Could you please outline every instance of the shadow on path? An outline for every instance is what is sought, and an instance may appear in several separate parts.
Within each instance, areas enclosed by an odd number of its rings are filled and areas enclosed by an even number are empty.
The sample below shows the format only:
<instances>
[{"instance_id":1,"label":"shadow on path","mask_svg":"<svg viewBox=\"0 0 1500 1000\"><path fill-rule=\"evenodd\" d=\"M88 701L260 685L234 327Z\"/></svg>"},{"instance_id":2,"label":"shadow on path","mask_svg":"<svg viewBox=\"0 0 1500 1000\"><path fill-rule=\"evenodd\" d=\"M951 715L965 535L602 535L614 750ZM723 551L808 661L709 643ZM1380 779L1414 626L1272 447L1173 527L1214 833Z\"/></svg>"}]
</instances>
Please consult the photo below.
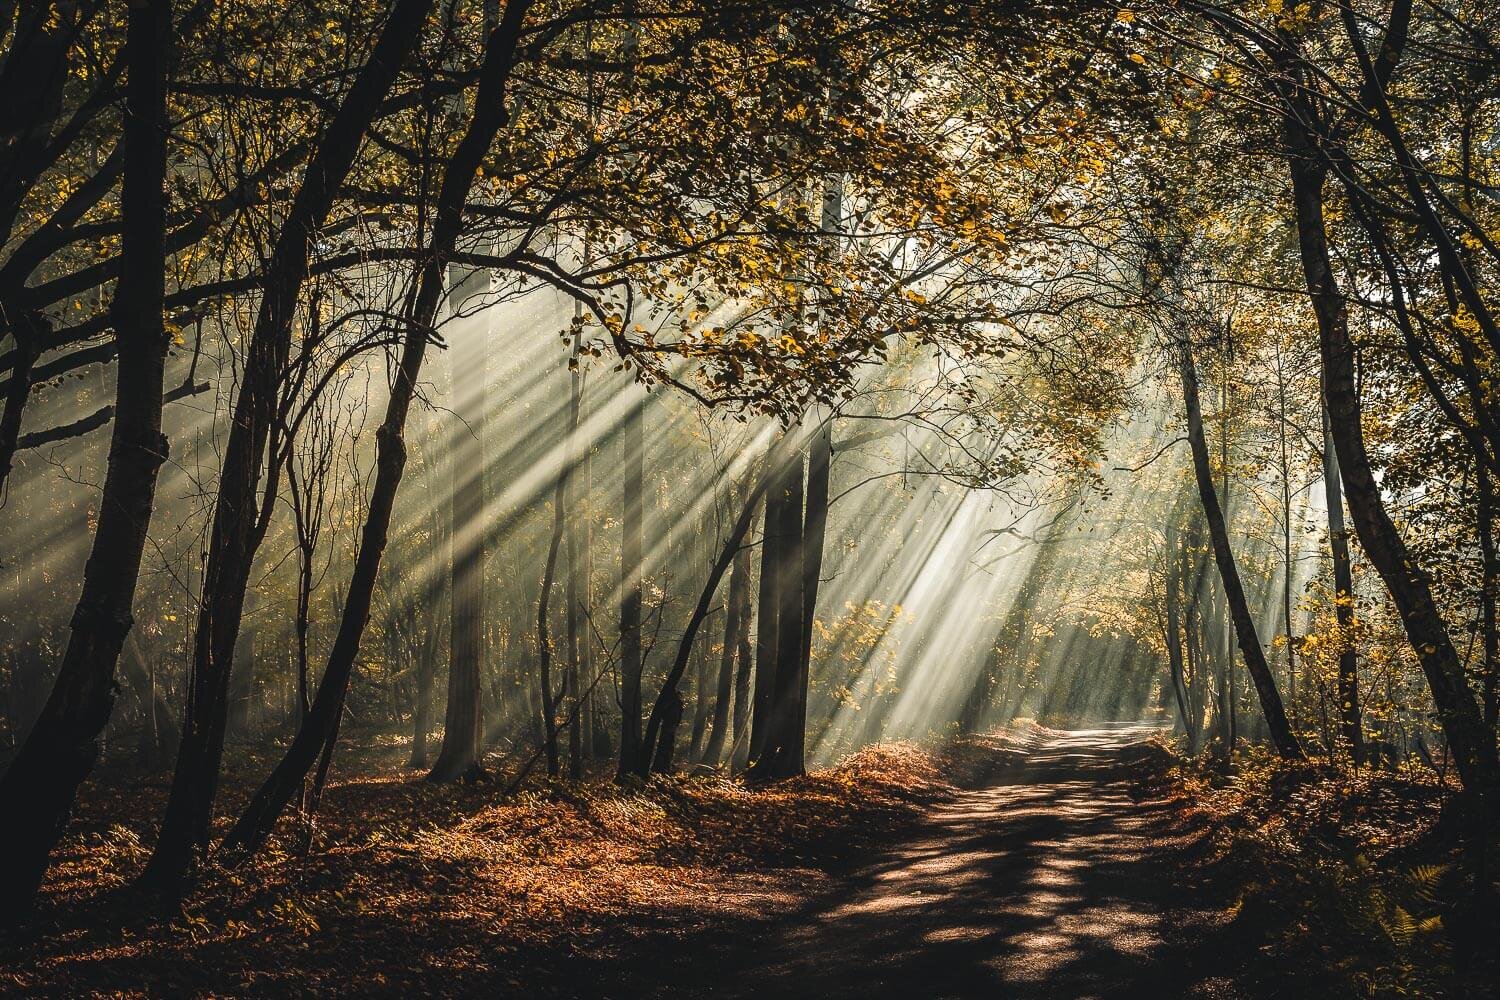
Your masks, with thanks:
<instances>
[{"instance_id":1,"label":"shadow on path","mask_svg":"<svg viewBox=\"0 0 1500 1000\"><path fill-rule=\"evenodd\" d=\"M1065 998L1181 995L1203 973L1196 933L1222 921L1217 910L1184 908L1184 854L1194 839L1162 801L1142 798L1134 781L1152 729L1121 725L1037 737L1019 753L1013 744L955 800L936 808L923 826L883 855L842 875L833 889L790 915L738 928L732 933L679 941L674 956L634 983L599 983L600 995L660 997Z\"/></svg>"}]
</instances>

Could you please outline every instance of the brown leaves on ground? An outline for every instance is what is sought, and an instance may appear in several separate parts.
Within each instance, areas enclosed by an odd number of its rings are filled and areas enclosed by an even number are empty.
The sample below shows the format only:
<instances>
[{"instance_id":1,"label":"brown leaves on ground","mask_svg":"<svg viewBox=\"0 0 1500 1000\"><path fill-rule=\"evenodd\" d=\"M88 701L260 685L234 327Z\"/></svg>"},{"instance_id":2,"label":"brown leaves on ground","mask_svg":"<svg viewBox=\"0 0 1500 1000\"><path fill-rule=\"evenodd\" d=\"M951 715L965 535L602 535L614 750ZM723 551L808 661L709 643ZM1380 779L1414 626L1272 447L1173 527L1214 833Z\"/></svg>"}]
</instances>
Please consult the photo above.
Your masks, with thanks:
<instances>
[{"instance_id":1,"label":"brown leaves on ground","mask_svg":"<svg viewBox=\"0 0 1500 1000\"><path fill-rule=\"evenodd\" d=\"M1355 997L1494 996L1494 960L1478 942L1494 932L1494 913L1484 913L1473 881L1474 855L1463 853L1457 840L1457 794L1430 771L1414 766L1392 773L1319 761L1289 763L1259 749L1236 755L1233 767L1207 760L1183 761L1169 776L1184 811L1213 830L1210 862L1216 882L1232 887L1227 913L1232 925L1225 939L1260 943L1233 981L1241 992L1258 996L1293 981L1308 991Z\"/></svg>"},{"instance_id":2,"label":"brown leaves on ground","mask_svg":"<svg viewBox=\"0 0 1500 1000\"><path fill-rule=\"evenodd\" d=\"M303 851L305 828L286 820L270 850L237 870L211 869L182 916L169 921L146 916L126 888L144 863L162 792L158 787L89 795L52 868L36 923L29 937L0 943L0 991L50 995L260 995L296 992L349 995L415 990L430 996L439 982L444 993L569 992L555 966L621 954L646 936L677 936L733 917L787 911L818 889L827 867L950 792L929 753L909 744L871 746L835 767L754 791L722 776L659 778L630 790L601 777L574 784L538 782L507 801L499 798L499 783L433 786L395 770L343 780L330 787L311 850ZM235 786L225 798L235 805L247 791Z\"/></svg>"}]
</instances>

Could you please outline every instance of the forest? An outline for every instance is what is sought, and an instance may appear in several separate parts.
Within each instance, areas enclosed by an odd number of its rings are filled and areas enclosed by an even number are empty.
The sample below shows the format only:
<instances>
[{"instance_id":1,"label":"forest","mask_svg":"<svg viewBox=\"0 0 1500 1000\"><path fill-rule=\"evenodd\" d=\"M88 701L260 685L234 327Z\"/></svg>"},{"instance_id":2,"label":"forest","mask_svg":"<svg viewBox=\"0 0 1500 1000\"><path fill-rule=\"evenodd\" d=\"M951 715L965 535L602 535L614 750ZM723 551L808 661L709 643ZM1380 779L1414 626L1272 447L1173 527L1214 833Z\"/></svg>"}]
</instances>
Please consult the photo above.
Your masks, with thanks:
<instances>
[{"instance_id":1,"label":"forest","mask_svg":"<svg viewBox=\"0 0 1500 1000\"><path fill-rule=\"evenodd\" d=\"M1500 367L1500 10L1461 0L4 0L0 29L0 996L975 997L1491 997L1500 995Z\"/></svg>"}]
</instances>

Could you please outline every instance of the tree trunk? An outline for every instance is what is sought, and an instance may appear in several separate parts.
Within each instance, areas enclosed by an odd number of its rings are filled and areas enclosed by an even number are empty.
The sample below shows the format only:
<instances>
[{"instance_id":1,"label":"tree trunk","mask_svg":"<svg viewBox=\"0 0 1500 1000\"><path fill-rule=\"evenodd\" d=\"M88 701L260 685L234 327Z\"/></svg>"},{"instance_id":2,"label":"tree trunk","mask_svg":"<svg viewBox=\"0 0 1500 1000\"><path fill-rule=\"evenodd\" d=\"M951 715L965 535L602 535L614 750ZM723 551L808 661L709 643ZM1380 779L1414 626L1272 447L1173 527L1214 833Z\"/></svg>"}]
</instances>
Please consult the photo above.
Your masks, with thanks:
<instances>
[{"instance_id":1,"label":"tree trunk","mask_svg":"<svg viewBox=\"0 0 1500 1000\"><path fill-rule=\"evenodd\" d=\"M644 546L644 416L645 402L643 398L628 408L620 438L621 458L624 471L622 518L620 635L621 705L622 717L617 779L644 772L649 762L641 744L642 678L642 605L643 597L642 562Z\"/></svg>"},{"instance_id":2,"label":"tree trunk","mask_svg":"<svg viewBox=\"0 0 1500 1000\"><path fill-rule=\"evenodd\" d=\"M804 774L808 700L811 670L812 638L826 542L831 466L833 455L831 418L824 420L811 439L809 450L805 512L801 543L801 563L802 629L795 686L796 714L794 730L788 737L789 754L788 769L792 774Z\"/></svg>"},{"instance_id":3,"label":"tree trunk","mask_svg":"<svg viewBox=\"0 0 1500 1000\"><path fill-rule=\"evenodd\" d=\"M538 596L536 626L538 649L537 662L538 666L537 683L542 707L543 727L542 733L548 777L557 777L560 769L558 738L559 719L553 691L551 666L552 640L550 633L550 595L555 582L555 572L566 521L566 472L558 476L553 499L553 523Z\"/></svg>"},{"instance_id":4,"label":"tree trunk","mask_svg":"<svg viewBox=\"0 0 1500 1000\"><path fill-rule=\"evenodd\" d=\"M1290 477L1291 471L1288 436L1288 415L1287 380L1284 361L1277 345L1277 380L1279 469L1281 484L1282 549L1283 577L1281 590L1283 621L1283 638L1286 649L1291 724L1295 727L1297 718L1296 658L1293 616L1293 601L1294 571L1292 559L1292 491Z\"/></svg>"},{"instance_id":5,"label":"tree trunk","mask_svg":"<svg viewBox=\"0 0 1500 1000\"><path fill-rule=\"evenodd\" d=\"M653 748L652 769L663 770L670 767L676 725L681 720L682 708L679 686L686 669L696 636L711 609L713 598L724 576L742 547L754 520L754 515L762 497L770 489L775 466L775 447L768 459L765 471L758 477L710 570L708 577L687 623L672 666L652 710L646 732L646 745Z\"/></svg>"},{"instance_id":6,"label":"tree trunk","mask_svg":"<svg viewBox=\"0 0 1500 1000\"><path fill-rule=\"evenodd\" d=\"M753 737L748 778L759 783L803 773L799 689L804 688L801 661L804 615L803 514L806 474L800 453L789 449L774 488L767 499L766 554L771 561L769 568L776 578L776 625L774 659L770 678L757 678L759 686L765 686L765 713L760 712L761 699L757 698L756 728L761 737Z\"/></svg>"},{"instance_id":7,"label":"tree trunk","mask_svg":"<svg viewBox=\"0 0 1500 1000\"><path fill-rule=\"evenodd\" d=\"M400 363L377 438L376 473L357 556L335 641L314 704L283 759L257 792L223 843L225 850L238 855L254 852L263 842L321 754L325 761L331 754L384 551L396 495L406 462L404 427L442 291L445 264L460 233L465 201L477 172L496 134L508 122L505 97L522 23L530 0L510 0L503 19L489 36L479 78L479 93L494 95L492 100L476 102L471 122L447 166L439 194L431 248L406 325Z\"/></svg>"},{"instance_id":8,"label":"tree trunk","mask_svg":"<svg viewBox=\"0 0 1500 1000\"><path fill-rule=\"evenodd\" d=\"M1196 373L1190 344L1185 337L1179 347L1181 372L1187 415L1188 433L1199 494L1213 549L1225 598L1241 652L1256 688L1273 745L1283 757L1299 760L1303 755L1300 745L1288 725L1280 697L1258 638L1231 549L1226 525L1213 480L1202 420Z\"/></svg>"},{"instance_id":9,"label":"tree trunk","mask_svg":"<svg viewBox=\"0 0 1500 1000\"><path fill-rule=\"evenodd\" d=\"M413 715L413 745L408 767L425 770L429 768L429 740L433 718L433 699L441 634L437 624L447 575L434 572L429 577L422 590L425 627L419 662L416 666L416 700ZM433 505L429 515L431 546L437 549L445 535L443 517L439 505ZM424 483L429 490L434 489L432 452L423 450ZM430 417L426 424L429 430L436 424Z\"/></svg>"},{"instance_id":10,"label":"tree trunk","mask_svg":"<svg viewBox=\"0 0 1500 1000\"><path fill-rule=\"evenodd\" d=\"M741 632L745 625L741 610L748 596L749 552L742 546L736 551L732 564L728 596L726 600L726 613L723 645L716 685L714 707L707 745L700 762L716 767L722 759L728 731L735 670L735 660Z\"/></svg>"},{"instance_id":11,"label":"tree trunk","mask_svg":"<svg viewBox=\"0 0 1500 1000\"><path fill-rule=\"evenodd\" d=\"M569 735L569 774L576 779L582 774L582 750L578 722L578 627L577 618L579 553L571 516L573 470L577 463L576 447L581 401L577 371L579 343L575 340L570 361L570 389L563 463L554 487L552 527L539 595L537 618L539 685L545 719L544 736L548 776L557 777L560 770L558 739L558 713L551 684L552 643L549 616L560 548L566 543L568 571L565 582L565 628L566 658L563 668L563 700L573 721L567 728Z\"/></svg>"},{"instance_id":12,"label":"tree trunk","mask_svg":"<svg viewBox=\"0 0 1500 1000\"><path fill-rule=\"evenodd\" d=\"M1466 789L1481 800L1476 815L1485 816L1484 800L1500 793L1500 767L1495 746L1464 675L1464 669L1432 593L1428 577L1416 564L1385 508L1383 496L1365 448L1361 420L1361 405L1355 380L1354 347L1349 333L1343 297L1337 287L1327 243L1323 204L1324 168L1317 162L1304 158L1292 160L1293 197L1304 276L1319 327L1327 414L1350 514L1364 551L1387 587L1426 677L1443 731Z\"/></svg>"},{"instance_id":13,"label":"tree trunk","mask_svg":"<svg viewBox=\"0 0 1500 1000\"><path fill-rule=\"evenodd\" d=\"M752 677L754 658L750 635L752 612L748 552L741 552L745 580L740 590L740 621L736 643L737 666L734 680L733 739L730 754L730 769L736 773L742 772L748 764L750 732Z\"/></svg>"},{"instance_id":14,"label":"tree trunk","mask_svg":"<svg viewBox=\"0 0 1500 1000\"><path fill-rule=\"evenodd\" d=\"M579 344L575 339L570 385L569 445L566 456L564 507L568 575L565 584L565 645L567 660L565 666L565 696L571 721L568 726L569 776L575 780L583 777L584 737L588 713L583 711L581 679L580 611L583 589L580 568L581 558L577 523L578 519L574 479L580 460L578 439L582 400L581 374L578 370Z\"/></svg>"},{"instance_id":15,"label":"tree trunk","mask_svg":"<svg viewBox=\"0 0 1500 1000\"><path fill-rule=\"evenodd\" d=\"M1347 529L1345 525L1339 463L1329 424L1325 390L1320 389L1320 408L1323 438L1322 467L1335 592L1335 616L1341 638L1337 683L1340 706L1341 734L1356 767L1363 761L1363 739L1359 700L1357 655L1352 636L1354 618L1352 568Z\"/></svg>"},{"instance_id":16,"label":"tree trunk","mask_svg":"<svg viewBox=\"0 0 1500 1000\"><path fill-rule=\"evenodd\" d=\"M202 587L182 744L162 829L142 881L168 902L179 901L186 889L196 857L207 848L223 747L230 670L252 564L259 541L257 491L266 445L275 416L278 384L286 366L299 294L309 270L309 251L352 165L362 139L395 80L402 63L419 38L433 0L398 0L365 64L319 144L281 228L263 280L263 293L226 444Z\"/></svg>"},{"instance_id":17,"label":"tree trunk","mask_svg":"<svg viewBox=\"0 0 1500 1000\"><path fill-rule=\"evenodd\" d=\"M411 754L408 763L410 768L419 769L428 767L428 745L432 722L432 699L435 668L435 645L429 638L424 640L421 658L415 666L415 694L413 714L413 733ZM429 622L429 634L433 631Z\"/></svg>"},{"instance_id":18,"label":"tree trunk","mask_svg":"<svg viewBox=\"0 0 1500 1000\"><path fill-rule=\"evenodd\" d=\"M579 560L578 574L580 625L579 656L580 684L584 701L580 722L583 732L586 757L592 759L607 758L613 753L609 735L599 709L599 669L595 656L593 631L594 585L594 550L592 487L592 446L585 440L580 469L581 495L583 503L579 516Z\"/></svg>"},{"instance_id":19,"label":"tree trunk","mask_svg":"<svg viewBox=\"0 0 1500 1000\"><path fill-rule=\"evenodd\" d=\"M753 701L745 763L750 766L762 756L770 726L775 684L783 569L786 559L784 552L787 543L780 526L786 522L786 479L791 456L785 454L789 449L777 446L768 457L767 476L769 483L764 505L760 573L756 604L756 629Z\"/></svg>"},{"instance_id":20,"label":"tree trunk","mask_svg":"<svg viewBox=\"0 0 1500 1000\"><path fill-rule=\"evenodd\" d=\"M1191 721L1183 657L1179 567L1182 560L1177 549L1179 541L1176 523L1181 508L1173 507L1165 538L1164 556L1165 637L1171 681L1175 700L1185 735L1188 740L1189 753L1196 752L1196 738Z\"/></svg>"},{"instance_id":21,"label":"tree trunk","mask_svg":"<svg viewBox=\"0 0 1500 1000\"><path fill-rule=\"evenodd\" d=\"M696 661L694 684L694 712L690 735L688 759L691 763L698 763L701 759L711 708L712 693L710 687L710 644L706 641L698 646Z\"/></svg>"},{"instance_id":22,"label":"tree trunk","mask_svg":"<svg viewBox=\"0 0 1500 1000\"><path fill-rule=\"evenodd\" d=\"M455 335L452 362L452 390L458 418L453 425L450 455L452 482L449 536L451 555L450 652L444 734L438 757L427 777L432 782L472 779L482 774L484 702L483 691L484 637L483 633L485 461L482 432L485 422L485 356L489 337L477 329ZM450 267L449 308L455 315L488 279L488 271Z\"/></svg>"},{"instance_id":23,"label":"tree trunk","mask_svg":"<svg viewBox=\"0 0 1500 1000\"><path fill-rule=\"evenodd\" d=\"M9 812L0 829L0 850L6 861L0 872L0 920L14 923L29 913L52 850L70 814L78 789L96 763L100 738L113 709L116 663L133 622L132 605L153 507L159 469L168 449L161 431L162 390L167 342L163 318L165 287L165 207L163 197L168 126L166 100L171 24L170 0L151 0L130 5L124 58L129 65L123 138L121 278L110 310L120 354L116 391L116 413L93 547L85 567L82 590L72 618L70 638L52 692L23 746L0 782L0 800Z\"/></svg>"},{"instance_id":24,"label":"tree trunk","mask_svg":"<svg viewBox=\"0 0 1500 1000\"><path fill-rule=\"evenodd\" d=\"M1223 350L1221 360L1219 425L1221 487L1218 496L1226 526L1230 523L1230 476L1229 383L1232 346L1232 324L1226 321L1222 339ZM1236 726L1235 669L1231 633L1240 634L1235 626L1227 590L1224 595L1227 626L1223 631L1222 651L1221 698L1225 753L1231 755L1237 740ZM1267 664L1267 676L1273 676Z\"/></svg>"},{"instance_id":25,"label":"tree trunk","mask_svg":"<svg viewBox=\"0 0 1500 1000\"><path fill-rule=\"evenodd\" d=\"M1478 531L1482 563L1481 586L1481 626L1483 634L1484 661L1482 675L1484 724L1493 743L1500 714L1500 635L1497 631L1496 590L1500 583L1500 559L1497 555L1494 533L1495 499L1489 473L1482 461L1476 463L1478 502Z\"/></svg>"}]
</instances>

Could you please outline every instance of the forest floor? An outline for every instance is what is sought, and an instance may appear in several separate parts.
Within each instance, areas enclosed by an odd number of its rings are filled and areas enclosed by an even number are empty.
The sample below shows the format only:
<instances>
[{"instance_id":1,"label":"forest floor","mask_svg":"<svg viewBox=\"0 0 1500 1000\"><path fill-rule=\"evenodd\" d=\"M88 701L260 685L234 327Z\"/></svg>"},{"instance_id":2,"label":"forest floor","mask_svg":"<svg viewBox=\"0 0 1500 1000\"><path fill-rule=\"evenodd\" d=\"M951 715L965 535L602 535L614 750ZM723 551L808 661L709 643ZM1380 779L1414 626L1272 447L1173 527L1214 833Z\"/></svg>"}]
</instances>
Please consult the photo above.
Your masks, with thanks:
<instances>
[{"instance_id":1,"label":"forest floor","mask_svg":"<svg viewBox=\"0 0 1500 1000\"><path fill-rule=\"evenodd\" d=\"M963 747L954 778L961 786L949 800L933 807L908 835L839 874L832 886L752 934L740 929L704 943L682 959L667 996L925 997L929 998L1181 996L1208 977L1202 937L1230 919L1215 897L1197 893L1188 860L1202 840L1204 827L1185 822L1168 795L1144 782L1167 760L1150 726L1117 726L1064 733L1034 728L1026 737L975 741Z\"/></svg>"},{"instance_id":2,"label":"forest floor","mask_svg":"<svg viewBox=\"0 0 1500 1000\"><path fill-rule=\"evenodd\" d=\"M165 786L160 779L90 788L49 878L38 920L26 937L0 942L0 991L8 995L271 996L307 994L628 998L745 997L1259 997L1376 995L1372 975L1407 995L1433 995L1407 967L1330 960L1327 947L1361 950L1318 923L1346 899L1318 907L1306 855L1268 847L1267 829L1287 838L1286 801L1265 812L1273 787L1296 787L1294 815L1309 814L1326 779L1225 781L1171 755L1150 726L1113 726L1065 733L1038 727L929 748L900 743L867 748L838 766L755 793L721 777L676 777L625 790L602 777L571 785L536 781L520 794L502 799L499 784L430 787L371 748L344 764L354 775L332 785L310 850L294 828L267 854L237 871L210 869L187 911L170 921L145 912L124 888L141 867ZM1402 799L1379 830L1430 828L1429 802ZM231 776L226 807L241 802L249 783ZM1403 942L1426 942L1419 913Z\"/></svg>"}]
</instances>

